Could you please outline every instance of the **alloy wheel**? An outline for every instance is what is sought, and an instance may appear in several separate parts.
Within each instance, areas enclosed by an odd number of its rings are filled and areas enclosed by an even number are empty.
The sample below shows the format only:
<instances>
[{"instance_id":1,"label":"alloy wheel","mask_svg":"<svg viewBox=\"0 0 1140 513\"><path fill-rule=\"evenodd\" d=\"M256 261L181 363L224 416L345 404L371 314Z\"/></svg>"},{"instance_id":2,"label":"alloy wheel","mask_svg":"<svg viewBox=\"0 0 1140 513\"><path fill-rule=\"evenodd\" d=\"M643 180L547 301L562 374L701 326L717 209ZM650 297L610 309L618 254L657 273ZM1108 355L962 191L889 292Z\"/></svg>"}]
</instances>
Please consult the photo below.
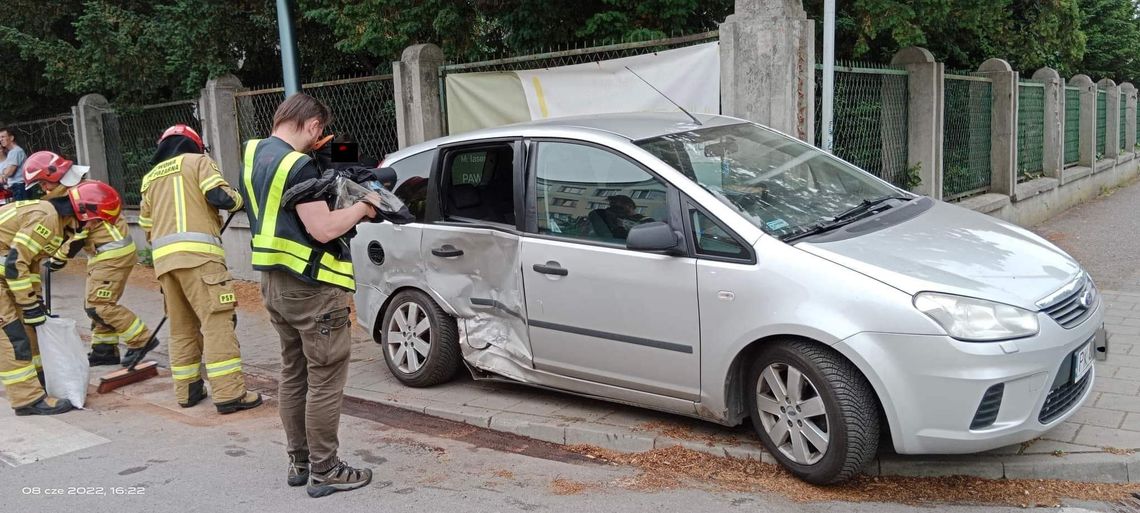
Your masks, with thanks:
<instances>
[{"instance_id":1,"label":"alloy wheel","mask_svg":"<svg viewBox=\"0 0 1140 513\"><path fill-rule=\"evenodd\" d=\"M785 363L773 363L764 369L759 378L756 390L756 403L760 413L762 427L779 451L798 464L811 465L821 460L827 452L830 441L828 417L823 399L814 383L798 369Z\"/></svg>"},{"instance_id":2,"label":"alloy wheel","mask_svg":"<svg viewBox=\"0 0 1140 513\"><path fill-rule=\"evenodd\" d=\"M419 370L427 360L431 346L431 322L426 311L414 302L405 302L396 309L389 324L387 332L387 349L391 361L395 363L400 372L411 374Z\"/></svg>"}]
</instances>

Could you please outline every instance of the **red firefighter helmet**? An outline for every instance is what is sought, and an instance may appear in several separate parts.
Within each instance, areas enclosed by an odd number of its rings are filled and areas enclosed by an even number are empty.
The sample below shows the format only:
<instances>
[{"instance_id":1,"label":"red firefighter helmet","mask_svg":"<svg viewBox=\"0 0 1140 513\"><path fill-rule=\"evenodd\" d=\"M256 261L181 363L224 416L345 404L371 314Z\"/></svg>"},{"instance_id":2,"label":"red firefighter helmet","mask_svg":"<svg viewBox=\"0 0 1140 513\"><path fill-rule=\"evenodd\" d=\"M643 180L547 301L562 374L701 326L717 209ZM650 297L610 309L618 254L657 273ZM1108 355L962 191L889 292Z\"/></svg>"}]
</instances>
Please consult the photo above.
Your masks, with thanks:
<instances>
[{"instance_id":1,"label":"red firefighter helmet","mask_svg":"<svg viewBox=\"0 0 1140 513\"><path fill-rule=\"evenodd\" d=\"M43 182L61 184L68 187L72 187L79 183L90 167L74 165L72 161L50 151L39 151L34 153L25 161L23 169L25 185L30 187Z\"/></svg>"},{"instance_id":2,"label":"red firefighter helmet","mask_svg":"<svg viewBox=\"0 0 1140 513\"><path fill-rule=\"evenodd\" d=\"M68 191L68 195L77 219L84 222L96 219L100 219L110 222L116 222L121 212L122 200L116 190L109 185L99 181L89 180L81 183Z\"/></svg>"},{"instance_id":3,"label":"red firefighter helmet","mask_svg":"<svg viewBox=\"0 0 1140 513\"><path fill-rule=\"evenodd\" d=\"M199 150L200 151L205 152L205 145L200 135L192 128L185 124L180 123L170 127L165 130L158 141L160 143L170 137L175 136L183 136L188 138L195 143Z\"/></svg>"}]
</instances>

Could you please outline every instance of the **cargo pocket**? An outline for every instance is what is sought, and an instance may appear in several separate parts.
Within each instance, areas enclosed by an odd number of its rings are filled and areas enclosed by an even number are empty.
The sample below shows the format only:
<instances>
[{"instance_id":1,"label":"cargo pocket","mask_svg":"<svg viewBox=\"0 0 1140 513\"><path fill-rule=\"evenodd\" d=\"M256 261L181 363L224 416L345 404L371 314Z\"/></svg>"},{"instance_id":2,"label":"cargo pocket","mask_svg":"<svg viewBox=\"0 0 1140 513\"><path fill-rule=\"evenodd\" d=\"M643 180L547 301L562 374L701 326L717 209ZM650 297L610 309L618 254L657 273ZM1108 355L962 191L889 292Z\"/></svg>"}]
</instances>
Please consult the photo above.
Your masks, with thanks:
<instances>
[{"instance_id":1,"label":"cargo pocket","mask_svg":"<svg viewBox=\"0 0 1140 513\"><path fill-rule=\"evenodd\" d=\"M202 275L202 279L206 287L206 291L210 298L211 311L213 313L233 310L237 302L236 295L232 286L230 273L226 271L219 272Z\"/></svg>"},{"instance_id":2,"label":"cargo pocket","mask_svg":"<svg viewBox=\"0 0 1140 513\"><path fill-rule=\"evenodd\" d=\"M349 308L344 307L316 315L313 320L315 321L315 332L310 335L305 345L305 353L307 358L318 366L333 365L348 359L351 352L351 337L349 323Z\"/></svg>"}]
</instances>

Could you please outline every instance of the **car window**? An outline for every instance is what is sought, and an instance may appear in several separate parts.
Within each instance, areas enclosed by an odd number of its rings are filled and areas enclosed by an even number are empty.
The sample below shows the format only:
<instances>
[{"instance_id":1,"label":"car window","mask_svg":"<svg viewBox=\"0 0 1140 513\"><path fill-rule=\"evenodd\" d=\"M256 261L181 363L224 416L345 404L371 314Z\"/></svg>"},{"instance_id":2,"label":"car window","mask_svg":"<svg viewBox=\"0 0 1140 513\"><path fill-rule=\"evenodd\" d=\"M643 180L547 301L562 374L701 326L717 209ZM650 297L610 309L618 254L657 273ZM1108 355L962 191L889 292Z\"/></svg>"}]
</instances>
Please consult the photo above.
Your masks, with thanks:
<instances>
[{"instance_id":1,"label":"car window","mask_svg":"<svg viewBox=\"0 0 1140 513\"><path fill-rule=\"evenodd\" d=\"M615 153L587 145L556 142L542 142L537 147L536 197L539 233L624 244L630 228L638 224L656 221L668 221L665 184L629 160Z\"/></svg>"},{"instance_id":2,"label":"car window","mask_svg":"<svg viewBox=\"0 0 1140 513\"><path fill-rule=\"evenodd\" d=\"M403 201L418 222L422 222L424 218L429 177L435 153L434 151L427 151L406 158L390 165L396 172L397 180L392 192Z\"/></svg>"},{"instance_id":3,"label":"car window","mask_svg":"<svg viewBox=\"0 0 1140 513\"><path fill-rule=\"evenodd\" d=\"M514 151L510 143L481 144L478 148L452 150L447 152L444 161L443 177L446 185L443 189L445 217L457 221L484 221L515 226L514 179Z\"/></svg>"},{"instance_id":4,"label":"car window","mask_svg":"<svg viewBox=\"0 0 1140 513\"><path fill-rule=\"evenodd\" d=\"M694 241L698 254L717 257L738 258L749 258L749 251L722 226L699 210L690 209Z\"/></svg>"}]
</instances>

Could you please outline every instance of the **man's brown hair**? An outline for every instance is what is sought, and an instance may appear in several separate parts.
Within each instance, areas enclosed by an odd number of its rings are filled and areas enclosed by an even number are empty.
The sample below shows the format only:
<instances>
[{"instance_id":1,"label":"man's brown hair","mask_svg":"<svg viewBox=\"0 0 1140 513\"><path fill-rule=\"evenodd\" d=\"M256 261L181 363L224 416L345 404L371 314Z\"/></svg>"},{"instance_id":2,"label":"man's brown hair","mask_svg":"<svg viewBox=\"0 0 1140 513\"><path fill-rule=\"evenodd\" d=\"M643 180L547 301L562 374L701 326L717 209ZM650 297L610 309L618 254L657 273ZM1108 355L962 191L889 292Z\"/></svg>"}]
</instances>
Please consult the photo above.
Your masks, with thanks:
<instances>
[{"instance_id":1,"label":"man's brown hair","mask_svg":"<svg viewBox=\"0 0 1140 513\"><path fill-rule=\"evenodd\" d=\"M302 128L305 122L316 117L324 128L331 122L332 116L330 109L322 102L304 93L296 93L288 98L278 106L273 117L273 130L284 124L291 124L298 128Z\"/></svg>"}]
</instances>

